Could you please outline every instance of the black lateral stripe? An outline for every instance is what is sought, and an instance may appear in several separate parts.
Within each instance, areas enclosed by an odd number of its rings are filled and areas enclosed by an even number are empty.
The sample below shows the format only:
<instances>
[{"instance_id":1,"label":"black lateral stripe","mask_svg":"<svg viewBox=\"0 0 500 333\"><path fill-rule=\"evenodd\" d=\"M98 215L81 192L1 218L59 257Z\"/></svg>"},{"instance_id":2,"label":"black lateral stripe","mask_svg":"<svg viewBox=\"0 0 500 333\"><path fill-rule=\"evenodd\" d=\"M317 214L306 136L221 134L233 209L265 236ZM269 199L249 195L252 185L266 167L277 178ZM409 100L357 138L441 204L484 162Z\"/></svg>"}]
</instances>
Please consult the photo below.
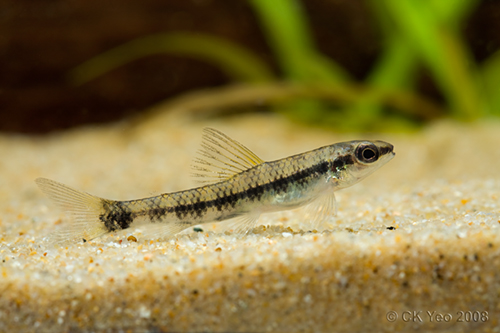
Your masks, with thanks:
<instances>
[{"instance_id":1,"label":"black lateral stripe","mask_svg":"<svg viewBox=\"0 0 500 333\"><path fill-rule=\"evenodd\" d=\"M105 213L99 216L100 220L103 222L108 231L112 232L116 230L127 229L133 221L133 213L126 206L123 202L117 201L112 204L104 204Z\"/></svg>"},{"instance_id":2,"label":"black lateral stripe","mask_svg":"<svg viewBox=\"0 0 500 333\"><path fill-rule=\"evenodd\" d=\"M354 163L354 160L351 154L347 154L345 155L339 156L334 160L333 165L333 170L337 171L341 170L345 168L345 166L350 165Z\"/></svg>"},{"instance_id":3,"label":"black lateral stripe","mask_svg":"<svg viewBox=\"0 0 500 333\"><path fill-rule=\"evenodd\" d=\"M392 151L393 148L386 146L384 146L380 148L380 154L383 155L384 155Z\"/></svg>"},{"instance_id":4,"label":"black lateral stripe","mask_svg":"<svg viewBox=\"0 0 500 333\"><path fill-rule=\"evenodd\" d=\"M215 207L220 212L227 206L234 208L239 199L244 199L248 198L253 201L260 200L263 194L273 189L278 192L283 192L287 190L288 186L292 183L304 184L309 177L316 175L318 176L326 173L329 169L330 163L325 161L295 173L286 177L280 178L268 183L249 188L243 191L229 194L220 196L213 200L201 201L197 201L194 203L180 205L176 205L173 209L178 219L183 219L189 215L195 218L200 218L207 212L210 207ZM342 166L354 163L353 158L349 155L338 157L335 161L340 168L340 161L342 162Z\"/></svg>"},{"instance_id":5,"label":"black lateral stripe","mask_svg":"<svg viewBox=\"0 0 500 333\"><path fill-rule=\"evenodd\" d=\"M167 208L166 208L159 207L155 208L147 210L147 213L151 221L159 221L167 212Z\"/></svg>"}]
</instances>

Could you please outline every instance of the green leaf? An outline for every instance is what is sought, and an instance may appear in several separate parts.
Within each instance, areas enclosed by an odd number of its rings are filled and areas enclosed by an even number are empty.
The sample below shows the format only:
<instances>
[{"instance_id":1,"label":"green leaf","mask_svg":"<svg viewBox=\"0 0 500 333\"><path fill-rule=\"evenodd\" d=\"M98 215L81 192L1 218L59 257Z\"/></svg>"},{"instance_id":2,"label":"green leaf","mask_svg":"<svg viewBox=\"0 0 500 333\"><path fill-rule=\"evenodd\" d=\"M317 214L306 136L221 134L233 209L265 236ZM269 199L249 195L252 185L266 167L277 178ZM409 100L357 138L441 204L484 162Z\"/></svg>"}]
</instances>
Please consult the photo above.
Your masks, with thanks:
<instances>
[{"instance_id":1,"label":"green leaf","mask_svg":"<svg viewBox=\"0 0 500 333\"><path fill-rule=\"evenodd\" d=\"M457 21L456 16L463 15L464 5L453 13L451 11L452 6L439 5L437 12L433 11L432 4L436 5L437 1L395 0L384 0L392 19L403 34L412 44L419 57L425 62L432 72L436 81L449 101L453 114L459 119L474 119L483 114L486 108L482 100L476 75L473 66L473 61L466 48L454 28L448 23ZM438 12L447 10L451 12Z\"/></svg>"},{"instance_id":2,"label":"green leaf","mask_svg":"<svg viewBox=\"0 0 500 333\"><path fill-rule=\"evenodd\" d=\"M492 114L500 115L500 52L497 52L488 58L483 64L480 71L481 77L485 87L487 97L490 103Z\"/></svg>"},{"instance_id":3,"label":"green leaf","mask_svg":"<svg viewBox=\"0 0 500 333\"><path fill-rule=\"evenodd\" d=\"M298 82L303 81L321 81L327 83L339 83L349 80L349 76L342 68L333 61L321 55L315 48L307 22L304 11L299 1L295 0L249 0L259 18L270 46L273 50L287 78L291 79Z\"/></svg>"},{"instance_id":4,"label":"green leaf","mask_svg":"<svg viewBox=\"0 0 500 333\"><path fill-rule=\"evenodd\" d=\"M178 33L157 34L137 39L112 49L93 58L80 65L70 72L70 79L76 84L83 84L109 71L139 58L155 54L165 53L186 56L208 62L218 67L235 80L251 82L266 82L274 79L274 75L267 65L259 57L249 50L223 39L208 35L178 32Z\"/></svg>"}]
</instances>

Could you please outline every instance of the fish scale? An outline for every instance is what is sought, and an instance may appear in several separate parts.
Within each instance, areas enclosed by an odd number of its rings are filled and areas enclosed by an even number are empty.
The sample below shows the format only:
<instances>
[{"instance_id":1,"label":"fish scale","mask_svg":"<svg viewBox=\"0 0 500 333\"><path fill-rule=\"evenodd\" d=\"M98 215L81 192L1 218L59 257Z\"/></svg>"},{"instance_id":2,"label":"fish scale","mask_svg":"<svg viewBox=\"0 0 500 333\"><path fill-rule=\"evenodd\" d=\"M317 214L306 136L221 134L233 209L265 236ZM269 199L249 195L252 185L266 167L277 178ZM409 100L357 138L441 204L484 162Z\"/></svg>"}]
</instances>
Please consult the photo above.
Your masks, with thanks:
<instances>
[{"instance_id":1,"label":"fish scale","mask_svg":"<svg viewBox=\"0 0 500 333\"><path fill-rule=\"evenodd\" d=\"M215 129L207 128L204 133L200 158L195 159L194 175L211 184L187 190L142 199L122 201L103 199L71 188L63 184L44 178L38 178L36 182L43 192L65 210L73 215L73 222L61 232L53 234L53 242L62 243L78 241L88 241L107 233L144 225L155 225L153 237L161 236L170 237L190 226L233 219L226 228L242 235L254 227L260 215L264 213L292 209L304 206L312 212L311 225L316 228L336 213L334 191L354 184L369 175L394 157L393 146L383 141L353 141L338 143L271 162L265 162L243 145Z\"/></svg>"}]
</instances>

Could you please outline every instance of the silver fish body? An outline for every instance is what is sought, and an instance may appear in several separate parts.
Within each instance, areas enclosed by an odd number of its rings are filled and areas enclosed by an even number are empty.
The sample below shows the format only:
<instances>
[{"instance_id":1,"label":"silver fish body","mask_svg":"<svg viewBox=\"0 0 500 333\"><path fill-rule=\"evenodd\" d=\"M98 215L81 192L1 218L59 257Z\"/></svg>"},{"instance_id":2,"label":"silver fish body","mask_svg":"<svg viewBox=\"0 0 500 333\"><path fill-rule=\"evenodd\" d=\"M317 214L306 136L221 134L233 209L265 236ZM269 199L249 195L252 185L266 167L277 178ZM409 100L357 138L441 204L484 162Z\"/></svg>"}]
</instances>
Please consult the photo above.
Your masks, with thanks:
<instances>
[{"instance_id":1,"label":"silver fish body","mask_svg":"<svg viewBox=\"0 0 500 333\"><path fill-rule=\"evenodd\" d=\"M40 177L35 181L43 192L65 210L73 214L73 223L55 235L54 241L59 242L87 241L107 233L144 225L153 226L153 234L160 237L173 235L191 226L211 222L217 222L232 219L233 223L228 224L228 229L243 234L253 227L262 213L286 210L308 205L313 214L312 223L313 228L335 212L335 202L334 191L354 184L369 175L394 157L393 146L383 141L354 141L339 143L271 162L265 162L243 145L216 130L208 128L204 130L201 158L196 159L195 174L205 180L211 178L211 184L191 189L137 200L121 201L104 199L72 189L60 183Z\"/></svg>"}]
</instances>

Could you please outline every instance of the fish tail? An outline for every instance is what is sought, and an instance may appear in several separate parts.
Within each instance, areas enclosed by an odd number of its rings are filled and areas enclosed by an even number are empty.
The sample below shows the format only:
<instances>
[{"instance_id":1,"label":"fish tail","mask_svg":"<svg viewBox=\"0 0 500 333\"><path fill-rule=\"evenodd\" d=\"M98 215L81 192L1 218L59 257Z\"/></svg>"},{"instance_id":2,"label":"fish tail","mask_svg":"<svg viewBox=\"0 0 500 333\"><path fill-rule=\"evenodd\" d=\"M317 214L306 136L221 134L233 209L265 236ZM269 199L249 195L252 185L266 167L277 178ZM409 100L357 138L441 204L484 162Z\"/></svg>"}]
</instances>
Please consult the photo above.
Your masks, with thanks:
<instances>
[{"instance_id":1,"label":"fish tail","mask_svg":"<svg viewBox=\"0 0 500 333\"><path fill-rule=\"evenodd\" d=\"M55 181L44 178L38 178L34 181L45 195L73 217L72 223L66 227L50 236L49 237L49 242L61 244L81 241L85 242L91 240L109 232L105 224L101 219L111 201L100 198L81 191L76 190Z\"/></svg>"}]
</instances>

